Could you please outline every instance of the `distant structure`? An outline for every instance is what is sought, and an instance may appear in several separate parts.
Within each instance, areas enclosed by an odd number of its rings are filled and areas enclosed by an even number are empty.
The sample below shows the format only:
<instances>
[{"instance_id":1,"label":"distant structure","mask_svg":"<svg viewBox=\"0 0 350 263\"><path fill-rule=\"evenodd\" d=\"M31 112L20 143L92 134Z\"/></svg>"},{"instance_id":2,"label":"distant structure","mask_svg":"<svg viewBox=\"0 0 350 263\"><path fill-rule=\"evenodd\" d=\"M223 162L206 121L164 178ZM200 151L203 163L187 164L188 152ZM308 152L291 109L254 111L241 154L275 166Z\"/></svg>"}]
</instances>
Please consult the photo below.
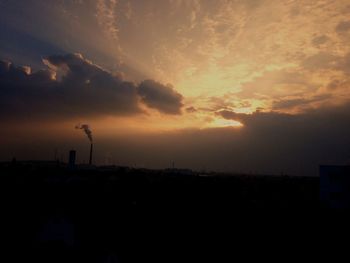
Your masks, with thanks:
<instances>
[{"instance_id":1,"label":"distant structure","mask_svg":"<svg viewBox=\"0 0 350 263\"><path fill-rule=\"evenodd\" d=\"M76 152L75 150L71 150L69 153L69 162L68 166L70 169L74 169L76 164Z\"/></svg>"},{"instance_id":2,"label":"distant structure","mask_svg":"<svg viewBox=\"0 0 350 263\"><path fill-rule=\"evenodd\" d=\"M320 166L320 199L323 205L330 208L350 208L350 166Z\"/></svg>"},{"instance_id":3,"label":"distant structure","mask_svg":"<svg viewBox=\"0 0 350 263\"><path fill-rule=\"evenodd\" d=\"M92 165L93 149L93 143L91 143L90 148L89 164L90 165Z\"/></svg>"},{"instance_id":4,"label":"distant structure","mask_svg":"<svg viewBox=\"0 0 350 263\"><path fill-rule=\"evenodd\" d=\"M87 136L90 142L90 148L89 163L90 167L92 164L93 148L93 140L92 131L89 125L87 124L79 124L74 128L79 129L84 131L84 132Z\"/></svg>"}]
</instances>

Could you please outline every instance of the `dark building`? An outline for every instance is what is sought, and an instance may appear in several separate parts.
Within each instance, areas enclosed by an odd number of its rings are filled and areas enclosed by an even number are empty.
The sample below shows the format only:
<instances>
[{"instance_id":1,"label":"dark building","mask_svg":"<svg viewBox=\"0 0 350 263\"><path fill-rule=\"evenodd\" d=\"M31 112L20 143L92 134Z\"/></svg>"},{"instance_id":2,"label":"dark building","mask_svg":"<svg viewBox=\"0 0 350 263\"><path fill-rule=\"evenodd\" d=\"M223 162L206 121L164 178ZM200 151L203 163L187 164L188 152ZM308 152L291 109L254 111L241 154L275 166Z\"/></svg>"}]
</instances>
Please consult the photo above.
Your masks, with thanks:
<instances>
[{"instance_id":1,"label":"dark building","mask_svg":"<svg viewBox=\"0 0 350 263\"><path fill-rule=\"evenodd\" d=\"M330 208L350 208L350 166L320 166L320 198L323 205Z\"/></svg>"}]
</instances>

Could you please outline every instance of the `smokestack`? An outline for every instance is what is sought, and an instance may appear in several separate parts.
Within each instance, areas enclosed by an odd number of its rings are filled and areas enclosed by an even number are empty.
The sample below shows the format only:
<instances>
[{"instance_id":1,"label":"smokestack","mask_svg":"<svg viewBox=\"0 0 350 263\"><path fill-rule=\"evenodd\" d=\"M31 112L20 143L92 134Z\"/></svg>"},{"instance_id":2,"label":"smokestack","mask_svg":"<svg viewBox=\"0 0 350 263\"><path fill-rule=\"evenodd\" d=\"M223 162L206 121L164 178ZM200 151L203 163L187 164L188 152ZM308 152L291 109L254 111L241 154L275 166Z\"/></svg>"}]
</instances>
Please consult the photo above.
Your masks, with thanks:
<instances>
[{"instance_id":1,"label":"smokestack","mask_svg":"<svg viewBox=\"0 0 350 263\"><path fill-rule=\"evenodd\" d=\"M89 125L88 124L84 124L80 125L81 124L75 126L77 127L75 127L76 129L80 129L84 131L84 132L87 136L89 140L92 144L92 141L93 143L92 132Z\"/></svg>"},{"instance_id":2,"label":"smokestack","mask_svg":"<svg viewBox=\"0 0 350 263\"><path fill-rule=\"evenodd\" d=\"M89 165L92 165L92 161L93 147L93 143L92 132L88 124L79 124L74 128L79 129L80 129L84 131L84 132L87 136L91 144L90 146L90 150Z\"/></svg>"},{"instance_id":3,"label":"smokestack","mask_svg":"<svg viewBox=\"0 0 350 263\"><path fill-rule=\"evenodd\" d=\"M93 143L91 143L90 150L90 156L89 161L89 165L92 165L92 161L93 149Z\"/></svg>"}]
</instances>

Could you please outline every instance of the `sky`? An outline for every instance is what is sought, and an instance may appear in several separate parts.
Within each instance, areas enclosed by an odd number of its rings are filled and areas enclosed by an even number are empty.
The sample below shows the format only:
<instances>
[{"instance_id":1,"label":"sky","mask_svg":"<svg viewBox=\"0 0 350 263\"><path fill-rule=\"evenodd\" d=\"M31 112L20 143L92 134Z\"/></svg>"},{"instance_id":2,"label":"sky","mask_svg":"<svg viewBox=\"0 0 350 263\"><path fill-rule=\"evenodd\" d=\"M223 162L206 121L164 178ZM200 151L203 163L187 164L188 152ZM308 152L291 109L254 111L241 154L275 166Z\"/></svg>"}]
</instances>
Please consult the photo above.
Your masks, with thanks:
<instances>
[{"instance_id":1,"label":"sky","mask_svg":"<svg viewBox=\"0 0 350 263\"><path fill-rule=\"evenodd\" d=\"M90 124L95 144L95 163L154 168L167 168L174 162L177 167L204 170L268 174L317 175L318 164L349 164L350 100L350 4L348 0L151 0L0 0L0 160L8 160L15 156L19 159L51 159L57 151L66 161L68 149L77 149L79 162L87 161L89 143L83 132L75 129L77 124Z\"/></svg>"}]
</instances>

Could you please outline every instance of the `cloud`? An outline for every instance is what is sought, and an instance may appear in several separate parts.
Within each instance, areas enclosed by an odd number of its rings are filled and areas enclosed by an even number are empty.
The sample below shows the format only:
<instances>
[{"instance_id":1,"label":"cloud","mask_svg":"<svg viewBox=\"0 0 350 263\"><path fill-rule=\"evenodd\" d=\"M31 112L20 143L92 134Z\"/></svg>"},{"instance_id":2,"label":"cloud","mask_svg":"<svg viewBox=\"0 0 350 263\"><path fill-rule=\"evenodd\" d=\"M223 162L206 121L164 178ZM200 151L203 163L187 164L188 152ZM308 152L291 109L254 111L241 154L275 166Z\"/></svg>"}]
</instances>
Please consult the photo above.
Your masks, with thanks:
<instances>
[{"instance_id":1,"label":"cloud","mask_svg":"<svg viewBox=\"0 0 350 263\"><path fill-rule=\"evenodd\" d=\"M276 70L266 72L250 81L242 84L242 89L237 95L241 98L249 99L254 98L273 98L287 95L299 94L307 91L309 92L314 90L314 86L310 83L308 81L304 73L293 70Z\"/></svg>"},{"instance_id":2,"label":"cloud","mask_svg":"<svg viewBox=\"0 0 350 263\"><path fill-rule=\"evenodd\" d=\"M219 97L216 96L210 97L206 100L206 104L210 111L216 111L222 109L231 109L236 107L235 103L234 103L232 98L226 94L225 96Z\"/></svg>"},{"instance_id":3,"label":"cloud","mask_svg":"<svg viewBox=\"0 0 350 263\"><path fill-rule=\"evenodd\" d=\"M183 105L182 101L183 99L182 95L177 92L170 86L166 86L162 84L152 80L146 80L141 82L138 88L138 91L140 95L142 102L146 104L148 107L157 109L161 112L168 114L181 114L181 109Z\"/></svg>"},{"instance_id":4,"label":"cloud","mask_svg":"<svg viewBox=\"0 0 350 263\"><path fill-rule=\"evenodd\" d=\"M349 74L350 72L350 53L348 53L338 61L337 62L337 63L335 67L335 69L342 71L347 74Z\"/></svg>"},{"instance_id":5,"label":"cloud","mask_svg":"<svg viewBox=\"0 0 350 263\"><path fill-rule=\"evenodd\" d=\"M277 100L273 102L272 107L273 110L282 110L299 108L307 109L311 107L313 103L316 103L323 102L328 99L332 98L331 94L323 94L325 95L321 95L315 96L311 98L303 98L283 99Z\"/></svg>"},{"instance_id":6,"label":"cloud","mask_svg":"<svg viewBox=\"0 0 350 263\"><path fill-rule=\"evenodd\" d=\"M108 34L110 38L118 41L119 37L118 35L119 31L119 30L116 24L116 17L115 10L117 6L117 0L98 0L96 4L97 13L96 16L98 22L104 31Z\"/></svg>"},{"instance_id":7,"label":"cloud","mask_svg":"<svg viewBox=\"0 0 350 263\"><path fill-rule=\"evenodd\" d=\"M233 120L237 121L244 122L244 120L250 115L244 114L236 113L232 111L228 110L222 110L217 112L216 111L216 115L223 117L225 119L229 120Z\"/></svg>"},{"instance_id":8,"label":"cloud","mask_svg":"<svg viewBox=\"0 0 350 263\"><path fill-rule=\"evenodd\" d=\"M132 82L126 81L117 75L113 75L109 72L87 60L81 54L69 54L67 55L49 56L43 60L49 68L32 73L30 67L16 67L11 62L0 61L0 118L9 120L20 118L74 118L129 115L138 114L142 112L139 106L140 95L145 104L161 112L179 114L182 96L170 88L151 80L142 83L138 86Z\"/></svg>"},{"instance_id":9,"label":"cloud","mask_svg":"<svg viewBox=\"0 0 350 263\"><path fill-rule=\"evenodd\" d=\"M260 171L266 169L283 169L295 174L316 175L319 164L334 164L345 163L350 158L350 151L347 146L350 141L348 134L350 131L350 103L339 107L330 107L314 110L310 110L302 114L294 115L272 112L256 112L252 114L236 114L232 112L221 112L220 115L229 119L240 120L245 126L241 129L245 130L239 135L232 136L232 142L227 142L227 148L236 149L228 156L234 156L235 165L241 166L240 162L245 162L248 170L250 164L252 169ZM242 159L236 161L237 158Z\"/></svg>"},{"instance_id":10,"label":"cloud","mask_svg":"<svg viewBox=\"0 0 350 263\"><path fill-rule=\"evenodd\" d=\"M298 106L302 106L310 103L310 100L302 98L296 98L298 99L293 99L283 100L275 101L273 104L273 109L277 109L278 110L283 109L287 109L294 108Z\"/></svg>"},{"instance_id":11,"label":"cloud","mask_svg":"<svg viewBox=\"0 0 350 263\"><path fill-rule=\"evenodd\" d=\"M187 107L186 110L187 113L193 113L197 112L197 109L195 107L191 106L189 107Z\"/></svg>"},{"instance_id":12,"label":"cloud","mask_svg":"<svg viewBox=\"0 0 350 263\"><path fill-rule=\"evenodd\" d=\"M318 47L319 46L323 44L324 44L329 41L329 37L328 37L325 35L320 35L322 36L318 36L312 39L312 43L313 45Z\"/></svg>"},{"instance_id":13,"label":"cloud","mask_svg":"<svg viewBox=\"0 0 350 263\"><path fill-rule=\"evenodd\" d=\"M320 52L318 53L310 56L305 59L301 64L302 68L304 69L312 71L317 72L318 70L339 71L343 72L347 74L350 72L350 53L348 52L343 55L344 56L334 55L329 52Z\"/></svg>"},{"instance_id":14,"label":"cloud","mask_svg":"<svg viewBox=\"0 0 350 263\"><path fill-rule=\"evenodd\" d=\"M350 29L350 21L342 21L337 25L336 30L336 32L340 33L344 33L349 31Z\"/></svg>"},{"instance_id":15,"label":"cloud","mask_svg":"<svg viewBox=\"0 0 350 263\"><path fill-rule=\"evenodd\" d=\"M321 51L314 54L303 57L298 66L293 66L285 69L266 71L254 78L241 84L241 91L234 93L239 99L249 99L254 98L264 103L262 106L269 109L289 112L293 109L295 113L317 106L323 106L323 104L335 104L343 103L345 99L349 97L349 93L346 87L349 83L348 73L350 72L350 53L346 52L342 54L336 53L329 51Z\"/></svg>"},{"instance_id":16,"label":"cloud","mask_svg":"<svg viewBox=\"0 0 350 263\"><path fill-rule=\"evenodd\" d=\"M327 89L331 90L335 90L336 89L340 86L342 82L340 80L336 79L334 80L333 80L329 83L327 85Z\"/></svg>"},{"instance_id":17,"label":"cloud","mask_svg":"<svg viewBox=\"0 0 350 263\"><path fill-rule=\"evenodd\" d=\"M340 58L339 57L329 53L325 52L320 52L307 58L302 62L302 66L306 69L310 70L325 69L329 69L333 67Z\"/></svg>"}]
</instances>

